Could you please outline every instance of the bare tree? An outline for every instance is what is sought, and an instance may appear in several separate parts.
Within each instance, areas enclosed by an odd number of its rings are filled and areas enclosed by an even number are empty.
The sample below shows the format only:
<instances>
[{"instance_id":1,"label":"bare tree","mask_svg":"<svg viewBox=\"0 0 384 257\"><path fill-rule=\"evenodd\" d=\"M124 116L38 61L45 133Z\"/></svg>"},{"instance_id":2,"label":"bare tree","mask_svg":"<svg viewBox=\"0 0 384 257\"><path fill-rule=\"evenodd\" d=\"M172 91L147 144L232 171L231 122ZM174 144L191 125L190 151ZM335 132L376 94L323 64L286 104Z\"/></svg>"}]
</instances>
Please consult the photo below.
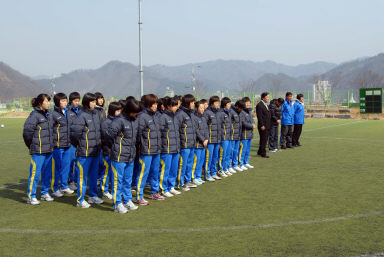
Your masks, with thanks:
<instances>
[{"instance_id":1,"label":"bare tree","mask_svg":"<svg viewBox=\"0 0 384 257\"><path fill-rule=\"evenodd\" d=\"M372 70L370 70L362 72L356 76L352 83L360 88L378 88L383 86L384 84L383 82L384 78L380 75L371 71Z\"/></svg>"}]
</instances>

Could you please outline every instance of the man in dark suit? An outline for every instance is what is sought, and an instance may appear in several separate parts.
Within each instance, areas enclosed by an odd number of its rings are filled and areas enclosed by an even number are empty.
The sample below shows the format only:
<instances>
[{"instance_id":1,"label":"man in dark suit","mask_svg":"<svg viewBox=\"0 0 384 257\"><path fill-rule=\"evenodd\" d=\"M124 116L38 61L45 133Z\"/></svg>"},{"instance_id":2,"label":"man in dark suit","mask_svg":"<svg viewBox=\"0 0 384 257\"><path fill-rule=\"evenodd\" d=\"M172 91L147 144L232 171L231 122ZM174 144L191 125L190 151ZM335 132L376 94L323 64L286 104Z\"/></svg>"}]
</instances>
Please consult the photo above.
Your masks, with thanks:
<instances>
[{"instance_id":1,"label":"man in dark suit","mask_svg":"<svg viewBox=\"0 0 384 257\"><path fill-rule=\"evenodd\" d=\"M260 137L260 140L258 154L259 155L264 158L269 158L269 157L266 153L266 146L268 141L270 126L271 128L271 116L269 108L269 101L270 97L268 92L265 92L261 94L261 101L257 104L256 108L256 112L258 121L258 129Z\"/></svg>"}]
</instances>

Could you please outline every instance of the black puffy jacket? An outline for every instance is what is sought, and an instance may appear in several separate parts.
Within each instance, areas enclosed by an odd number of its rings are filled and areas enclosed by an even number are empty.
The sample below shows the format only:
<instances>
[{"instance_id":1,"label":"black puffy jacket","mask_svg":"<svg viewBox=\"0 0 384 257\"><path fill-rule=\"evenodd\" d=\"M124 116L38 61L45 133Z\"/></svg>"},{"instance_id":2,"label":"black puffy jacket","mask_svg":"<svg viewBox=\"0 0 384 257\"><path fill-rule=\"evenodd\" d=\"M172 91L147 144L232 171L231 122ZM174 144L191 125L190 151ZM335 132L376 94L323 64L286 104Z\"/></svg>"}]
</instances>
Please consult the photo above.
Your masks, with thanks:
<instances>
[{"instance_id":1,"label":"black puffy jacket","mask_svg":"<svg viewBox=\"0 0 384 257\"><path fill-rule=\"evenodd\" d=\"M231 118L232 122L231 127L231 136L230 140L240 140L241 138L241 123L239 114L237 110L233 105L231 108Z\"/></svg>"},{"instance_id":2,"label":"black puffy jacket","mask_svg":"<svg viewBox=\"0 0 384 257\"><path fill-rule=\"evenodd\" d=\"M191 116L192 118L193 123L195 124L196 132L196 144L195 148L200 149L204 148L204 146L203 144L205 140L209 140L209 131L207 122L205 117L195 112L193 112Z\"/></svg>"},{"instance_id":3,"label":"black puffy jacket","mask_svg":"<svg viewBox=\"0 0 384 257\"><path fill-rule=\"evenodd\" d=\"M107 118L101 121L101 134L102 152L103 156L108 156L110 155L113 142L113 138L109 137L107 133L107 132L111 125L115 117L111 116L108 116Z\"/></svg>"},{"instance_id":4,"label":"black puffy jacket","mask_svg":"<svg viewBox=\"0 0 384 257\"><path fill-rule=\"evenodd\" d=\"M135 160L136 154L136 143L138 128L138 120L133 117L128 117L123 114L121 114L114 119L106 132L106 136L112 139L112 145L110 157L111 161L124 162L131 162Z\"/></svg>"},{"instance_id":5,"label":"black puffy jacket","mask_svg":"<svg viewBox=\"0 0 384 257\"><path fill-rule=\"evenodd\" d=\"M139 142L137 142L140 155L150 155L159 154L161 151L161 139L160 126L159 115L152 111L146 108L137 116L138 122L138 138Z\"/></svg>"},{"instance_id":6,"label":"black puffy jacket","mask_svg":"<svg viewBox=\"0 0 384 257\"><path fill-rule=\"evenodd\" d=\"M101 145L101 125L99 112L96 110L83 109L82 111L79 111L77 118L73 120L71 131L71 143L77 148L76 155L79 157L94 157L100 155Z\"/></svg>"},{"instance_id":7,"label":"black puffy jacket","mask_svg":"<svg viewBox=\"0 0 384 257\"><path fill-rule=\"evenodd\" d=\"M253 137L253 126L255 123L252 117L251 110L251 108L247 109L245 109L241 112L239 116L240 116L242 131L241 135L241 139L252 139Z\"/></svg>"},{"instance_id":8,"label":"black puffy jacket","mask_svg":"<svg viewBox=\"0 0 384 257\"><path fill-rule=\"evenodd\" d=\"M220 133L221 137L221 141L228 140L230 140L231 136L231 127L232 123L231 120L230 111L229 111L222 108L218 110L217 117Z\"/></svg>"},{"instance_id":9,"label":"black puffy jacket","mask_svg":"<svg viewBox=\"0 0 384 257\"><path fill-rule=\"evenodd\" d=\"M101 121L107 118L107 116L104 108L101 106L96 105L95 110L97 110L99 112L100 118Z\"/></svg>"},{"instance_id":10,"label":"black puffy jacket","mask_svg":"<svg viewBox=\"0 0 384 257\"><path fill-rule=\"evenodd\" d=\"M40 154L51 153L53 150L53 140L52 125L49 112L46 112L36 107L30 114L24 124L23 134L23 138L26 145L29 148L30 154Z\"/></svg>"},{"instance_id":11,"label":"black puffy jacket","mask_svg":"<svg viewBox=\"0 0 384 257\"><path fill-rule=\"evenodd\" d=\"M180 142L180 147L183 148L195 148L196 144L196 129L194 124L193 124L191 116L194 111L181 106L179 110L181 110L180 111L176 113L176 119L178 119L179 126Z\"/></svg>"},{"instance_id":12,"label":"black puffy jacket","mask_svg":"<svg viewBox=\"0 0 384 257\"><path fill-rule=\"evenodd\" d=\"M70 126L68 117L69 113L69 109L65 110L66 114L64 116L63 110L56 106L54 106L54 111L52 112L51 113L50 117L53 128L53 144L54 148L67 148L71 145L70 138Z\"/></svg>"},{"instance_id":13,"label":"black puffy jacket","mask_svg":"<svg viewBox=\"0 0 384 257\"><path fill-rule=\"evenodd\" d=\"M206 118L209 131L209 142L207 143L219 143L221 142L221 138L219 130L218 122L217 117L217 113L218 109L214 108L210 106L210 107L207 108L204 113L204 117Z\"/></svg>"},{"instance_id":14,"label":"black puffy jacket","mask_svg":"<svg viewBox=\"0 0 384 257\"><path fill-rule=\"evenodd\" d=\"M281 105L279 108L277 105L277 99L273 99L270 103L269 108L271 115L271 119L273 127L274 126L278 125L277 120L281 120L282 116Z\"/></svg>"},{"instance_id":15,"label":"black puffy jacket","mask_svg":"<svg viewBox=\"0 0 384 257\"><path fill-rule=\"evenodd\" d=\"M175 116L176 116L176 114L167 110L166 110L161 114L160 118L161 144L161 153L169 154L178 153L180 150L180 139L179 128L180 126L178 120Z\"/></svg>"}]
</instances>

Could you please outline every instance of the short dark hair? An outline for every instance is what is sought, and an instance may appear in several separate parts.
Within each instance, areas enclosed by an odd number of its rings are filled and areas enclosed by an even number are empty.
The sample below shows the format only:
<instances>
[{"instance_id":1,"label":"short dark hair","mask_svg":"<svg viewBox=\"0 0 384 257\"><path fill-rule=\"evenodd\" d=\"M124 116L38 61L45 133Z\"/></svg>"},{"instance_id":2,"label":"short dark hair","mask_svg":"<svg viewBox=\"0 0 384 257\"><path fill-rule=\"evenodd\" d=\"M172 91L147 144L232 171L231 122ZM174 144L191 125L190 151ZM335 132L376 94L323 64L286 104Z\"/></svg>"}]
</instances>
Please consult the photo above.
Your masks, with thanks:
<instances>
[{"instance_id":1,"label":"short dark hair","mask_svg":"<svg viewBox=\"0 0 384 257\"><path fill-rule=\"evenodd\" d=\"M302 96L304 99L304 95L302 94L298 94L297 97L298 101Z\"/></svg>"},{"instance_id":2,"label":"short dark hair","mask_svg":"<svg viewBox=\"0 0 384 257\"><path fill-rule=\"evenodd\" d=\"M289 96L293 94L291 92L287 92L286 95L287 98Z\"/></svg>"},{"instance_id":3,"label":"short dark hair","mask_svg":"<svg viewBox=\"0 0 384 257\"><path fill-rule=\"evenodd\" d=\"M167 104L170 97L168 96L166 96L162 98L162 105L165 107L163 108L167 108Z\"/></svg>"},{"instance_id":4,"label":"short dark hair","mask_svg":"<svg viewBox=\"0 0 384 257\"><path fill-rule=\"evenodd\" d=\"M46 98L49 102L51 99L51 97L47 94L39 94L37 97L33 98L32 97L31 103L32 107L39 107L44 101Z\"/></svg>"},{"instance_id":5,"label":"short dark hair","mask_svg":"<svg viewBox=\"0 0 384 257\"><path fill-rule=\"evenodd\" d=\"M133 96L128 96L127 95L126 100L132 99L135 99L135 97Z\"/></svg>"},{"instance_id":6,"label":"short dark hair","mask_svg":"<svg viewBox=\"0 0 384 257\"><path fill-rule=\"evenodd\" d=\"M178 97L168 97L166 100L166 107L170 107L177 106L178 104Z\"/></svg>"},{"instance_id":7,"label":"short dark hair","mask_svg":"<svg viewBox=\"0 0 384 257\"><path fill-rule=\"evenodd\" d=\"M115 116L115 112L122 109L123 107L121 103L119 102L111 102L108 107L108 116L114 117Z\"/></svg>"},{"instance_id":8,"label":"short dark hair","mask_svg":"<svg viewBox=\"0 0 384 257\"><path fill-rule=\"evenodd\" d=\"M200 105L204 105L204 103L201 99L200 101L195 102L195 107L197 110Z\"/></svg>"},{"instance_id":9,"label":"short dark hair","mask_svg":"<svg viewBox=\"0 0 384 257\"><path fill-rule=\"evenodd\" d=\"M119 102L121 105L123 109L124 107L126 104L126 102L127 100L122 99L120 100L119 101Z\"/></svg>"},{"instance_id":10,"label":"short dark hair","mask_svg":"<svg viewBox=\"0 0 384 257\"><path fill-rule=\"evenodd\" d=\"M236 100L235 107L242 109L245 109L246 107L245 102L242 100L238 100L237 102Z\"/></svg>"},{"instance_id":11,"label":"short dark hair","mask_svg":"<svg viewBox=\"0 0 384 257\"><path fill-rule=\"evenodd\" d=\"M71 92L69 95L69 103L71 104L73 100L78 99L80 100L81 96L80 97L80 93L76 92Z\"/></svg>"},{"instance_id":12,"label":"short dark hair","mask_svg":"<svg viewBox=\"0 0 384 257\"><path fill-rule=\"evenodd\" d=\"M89 104L91 101L95 101L96 99L96 98L95 94L88 92L84 94L82 100L82 104L85 109L89 109Z\"/></svg>"},{"instance_id":13,"label":"short dark hair","mask_svg":"<svg viewBox=\"0 0 384 257\"><path fill-rule=\"evenodd\" d=\"M67 99L67 98L66 94L62 93L57 93L56 95L55 93L53 100L54 98L54 103L56 107L60 107L60 101L63 99Z\"/></svg>"},{"instance_id":14,"label":"short dark hair","mask_svg":"<svg viewBox=\"0 0 384 257\"><path fill-rule=\"evenodd\" d=\"M195 97L191 94L187 94L183 96L182 99L182 106L189 109L190 105L190 103L195 102Z\"/></svg>"},{"instance_id":15,"label":"short dark hair","mask_svg":"<svg viewBox=\"0 0 384 257\"><path fill-rule=\"evenodd\" d=\"M278 98L277 101L278 103L283 104L284 103L284 99L282 98Z\"/></svg>"},{"instance_id":16,"label":"short dark hair","mask_svg":"<svg viewBox=\"0 0 384 257\"><path fill-rule=\"evenodd\" d=\"M128 116L132 113L137 113L141 112L141 105L139 101L134 98L130 98L125 101L127 101L125 106L124 107L122 111L124 115Z\"/></svg>"},{"instance_id":17,"label":"short dark hair","mask_svg":"<svg viewBox=\"0 0 384 257\"><path fill-rule=\"evenodd\" d=\"M242 100L245 102L243 103L250 102L251 102L251 99L250 98L246 96L247 97L243 97Z\"/></svg>"},{"instance_id":18,"label":"short dark hair","mask_svg":"<svg viewBox=\"0 0 384 257\"><path fill-rule=\"evenodd\" d=\"M146 94L148 95L143 95L141 99L141 101L145 108L149 108L154 104L158 102L158 97L156 95L152 94Z\"/></svg>"},{"instance_id":19,"label":"short dark hair","mask_svg":"<svg viewBox=\"0 0 384 257\"><path fill-rule=\"evenodd\" d=\"M209 103L208 102L208 100L206 99L202 99L199 101L203 104Z\"/></svg>"},{"instance_id":20,"label":"short dark hair","mask_svg":"<svg viewBox=\"0 0 384 257\"><path fill-rule=\"evenodd\" d=\"M226 97L224 97L223 99L222 97L221 104L221 108L225 108L226 105L231 102L230 98Z\"/></svg>"},{"instance_id":21,"label":"short dark hair","mask_svg":"<svg viewBox=\"0 0 384 257\"><path fill-rule=\"evenodd\" d=\"M269 96L269 92L263 92L261 95L261 99L265 98L268 94Z\"/></svg>"},{"instance_id":22,"label":"short dark hair","mask_svg":"<svg viewBox=\"0 0 384 257\"><path fill-rule=\"evenodd\" d=\"M95 93L96 99L96 100L101 99L103 99L104 100L102 105L100 106L103 107L104 105L105 100L103 94L99 92L97 92Z\"/></svg>"},{"instance_id":23,"label":"short dark hair","mask_svg":"<svg viewBox=\"0 0 384 257\"><path fill-rule=\"evenodd\" d=\"M217 96L211 96L209 100L209 104L210 106L214 104L214 102L220 102L220 98Z\"/></svg>"}]
</instances>

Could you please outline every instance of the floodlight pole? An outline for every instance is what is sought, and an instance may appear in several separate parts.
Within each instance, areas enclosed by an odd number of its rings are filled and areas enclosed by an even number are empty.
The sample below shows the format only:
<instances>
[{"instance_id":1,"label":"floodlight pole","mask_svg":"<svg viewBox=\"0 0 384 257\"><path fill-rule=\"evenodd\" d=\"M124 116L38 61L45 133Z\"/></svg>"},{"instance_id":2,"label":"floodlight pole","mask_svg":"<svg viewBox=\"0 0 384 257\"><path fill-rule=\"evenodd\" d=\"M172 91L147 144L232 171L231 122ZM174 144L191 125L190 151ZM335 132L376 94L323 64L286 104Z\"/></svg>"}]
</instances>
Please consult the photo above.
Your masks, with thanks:
<instances>
[{"instance_id":1,"label":"floodlight pole","mask_svg":"<svg viewBox=\"0 0 384 257\"><path fill-rule=\"evenodd\" d=\"M142 53L142 10L142 0L138 0L139 8L139 23L138 21L139 27L139 64L140 82L140 93L142 97L144 95L143 80L143 72Z\"/></svg>"}]
</instances>

